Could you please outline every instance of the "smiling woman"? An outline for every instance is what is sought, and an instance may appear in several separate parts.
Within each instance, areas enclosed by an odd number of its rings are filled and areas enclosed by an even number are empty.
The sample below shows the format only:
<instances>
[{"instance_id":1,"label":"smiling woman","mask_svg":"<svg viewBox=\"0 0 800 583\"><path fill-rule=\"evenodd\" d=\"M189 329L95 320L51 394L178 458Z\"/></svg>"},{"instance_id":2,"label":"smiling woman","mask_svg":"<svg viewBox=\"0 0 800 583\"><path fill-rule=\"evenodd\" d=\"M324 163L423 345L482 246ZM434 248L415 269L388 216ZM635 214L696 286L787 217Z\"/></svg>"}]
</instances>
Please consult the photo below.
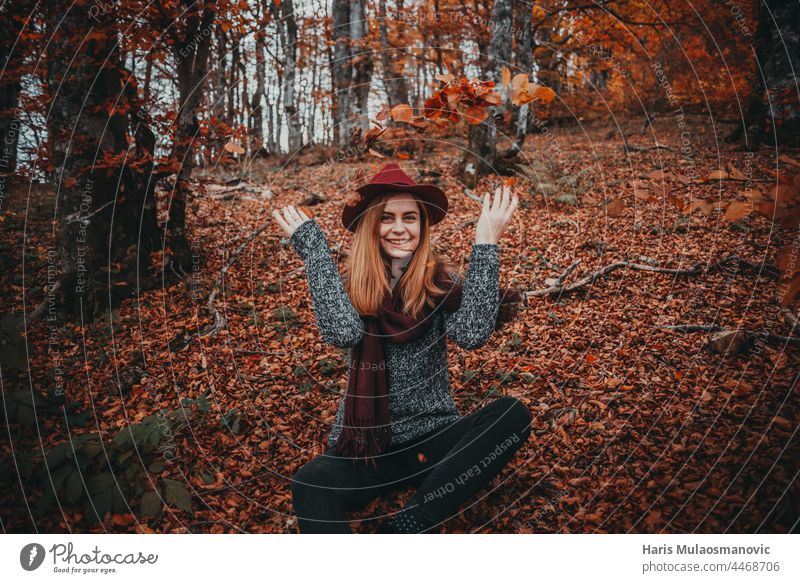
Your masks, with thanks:
<instances>
[{"instance_id":1,"label":"smiling woman","mask_svg":"<svg viewBox=\"0 0 800 583\"><path fill-rule=\"evenodd\" d=\"M319 224L289 207L273 215L290 236L290 242L305 264L316 322L323 339L348 351L347 391L340 402L328 440L328 450L302 466L292 479L292 496L301 532L350 532L345 511L363 505L383 493L410 484L419 488L387 532L420 532L434 528L495 477L529 436L531 415L524 403L512 397L500 397L468 416L460 416L451 392L445 337L468 350L485 345L491 333L514 314L514 310L501 310L501 305L520 301L519 295L499 287L499 247L497 243L509 222L517 201L508 191L497 191L492 205L485 196L466 277L430 246L430 226L443 220L448 205L444 192L432 185L417 185L395 164L390 164L359 190L360 197L344 207L341 222L355 234L348 258L348 278L346 287L331 257L329 246Z\"/></svg>"},{"instance_id":2,"label":"smiling woman","mask_svg":"<svg viewBox=\"0 0 800 583\"><path fill-rule=\"evenodd\" d=\"M409 257L415 250L419 242L421 224L420 211L417 200L411 193L399 193L385 197L380 223L380 236L383 249L387 256L393 259L393 266L399 260Z\"/></svg>"}]
</instances>

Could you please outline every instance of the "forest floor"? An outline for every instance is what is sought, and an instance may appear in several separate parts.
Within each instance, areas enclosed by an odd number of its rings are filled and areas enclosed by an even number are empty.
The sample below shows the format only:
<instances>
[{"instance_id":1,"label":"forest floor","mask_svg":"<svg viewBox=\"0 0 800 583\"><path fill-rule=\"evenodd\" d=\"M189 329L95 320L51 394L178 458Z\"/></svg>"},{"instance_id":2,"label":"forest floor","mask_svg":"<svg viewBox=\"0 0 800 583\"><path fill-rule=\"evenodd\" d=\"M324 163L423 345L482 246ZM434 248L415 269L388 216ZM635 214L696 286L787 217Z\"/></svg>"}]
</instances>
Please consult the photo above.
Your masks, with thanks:
<instances>
[{"instance_id":1,"label":"forest floor","mask_svg":"<svg viewBox=\"0 0 800 583\"><path fill-rule=\"evenodd\" d=\"M684 324L744 328L761 334L795 335L776 303L775 254L793 235L755 214L744 220L725 222L712 205L741 197L742 181L685 182L733 164L760 188L774 181L775 154L764 148L753 156L723 143L710 125L692 125L689 151L672 119L656 123L658 142L669 147L626 153L611 127L559 128L528 138L523 154L529 177L515 179L521 205L501 245L501 284L536 291L579 259L566 284L621 259L676 269L711 264L735 254L755 266L734 263L686 277L622 268L562 296L531 297L520 318L475 352L448 343L453 393L462 415L503 394L518 397L533 411L532 437L491 485L440 528L442 532L551 533L788 532L800 517L799 452L798 345L762 341L745 350L722 353L708 349L706 332L678 332L664 327ZM269 161L254 169L238 187L201 182L188 210L197 267L183 279L165 277L164 284L126 301L109 316L92 324L28 322L28 367L3 371L4 395L15 385L50 395L58 367L64 371L63 390L72 414L40 415L32 432L11 423L15 464L36 463L36 451L86 432L100 432L106 440L126 426L161 411L184 411L189 419L171 438L169 460L149 473L185 483L192 493L192 513L168 504L156 518L140 521L137 506L88 529L80 525L84 509L63 501L45 516L32 518L25 501L35 501L43 492L22 478L2 494L2 519L5 532L297 532L288 479L322 450L344 383L343 352L323 343L315 327L302 264L274 222L247 245L227 272L213 304L227 320L226 328L199 339L195 335L212 321L205 302L225 264L256 228L272 222L271 210L317 193L327 200L308 208L323 227L332 248L350 245L339 219L342 201L351 191L359 168L369 176L386 161L372 157L312 165L303 156L280 167ZM53 188L27 186L9 201L3 224L3 313L29 313L44 297L53 213ZM465 193L454 173L461 150L441 145L418 160L397 160L421 181L436 181L449 193L450 213L433 231L436 247L462 266L469 253L481 205ZM378 499L351 514L356 532L372 532L413 493L409 488ZM653 146L631 121L631 146ZM667 195L684 203L701 200L690 214L667 202ZM474 195L496 187L499 177L481 180ZM144 376L129 372L143 362ZM211 181L214 171L197 173Z\"/></svg>"}]
</instances>

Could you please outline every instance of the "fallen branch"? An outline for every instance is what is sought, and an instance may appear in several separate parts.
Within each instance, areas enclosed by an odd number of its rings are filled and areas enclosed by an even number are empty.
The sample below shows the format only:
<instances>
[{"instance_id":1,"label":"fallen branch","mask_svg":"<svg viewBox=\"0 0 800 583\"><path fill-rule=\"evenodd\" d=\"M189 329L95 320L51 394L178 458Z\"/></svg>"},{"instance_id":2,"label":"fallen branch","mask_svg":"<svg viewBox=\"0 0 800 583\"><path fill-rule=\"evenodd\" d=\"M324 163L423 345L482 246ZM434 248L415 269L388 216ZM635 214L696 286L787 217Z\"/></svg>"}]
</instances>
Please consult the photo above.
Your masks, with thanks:
<instances>
[{"instance_id":1,"label":"fallen branch","mask_svg":"<svg viewBox=\"0 0 800 583\"><path fill-rule=\"evenodd\" d=\"M273 223L268 222L252 232L239 246L222 268L220 274L215 281L206 302L205 309L212 315L212 322L201 330L191 334L186 333L181 337L171 340L166 350L172 352L182 350L191 344L194 340L216 334L227 326L227 321L224 315L215 307L214 302L220 290L226 274L242 253L258 236Z\"/></svg>"},{"instance_id":2,"label":"fallen branch","mask_svg":"<svg viewBox=\"0 0 800 583\"><path fill-rule=\"evenodd\" d=\"M784 307L780 309L783 314L785 322L791 327L791 332L793 332L796 328L800 328L800 320L796 314L791 311L788 307Z\"/></svg>"},{"instance_id":3,"label":"fallen branch","mask_svg":"<svg viewBox=\"0 0 800 583\"><path fill-rule=\"evenodd\" d=\"M548 287L536 290L521 292L525 300L532 297L567 294L575 291L618 269L625 268L637 271L667 274L686 277L711 273L730 263L735 263L738 268L745 267L749 269L756 269L760 266L743 259L734 253L706 267L700 262L691 267L682 269L661 267L656 265L647 265L623 260L608 265L594 272L588 274L572 284L564 285L564 280L579 265L580 259L574 262L557 278L545 280ZM778 273L775 267L767 265L769 275L776 278Z\"/></svg>"},{"instance_id":4,"label":"fallen branch","mask_svg":"<svg viewBox=\"0 0 800 583\"><path fill-rule=\"evenodd\" d=\"M778 335L761 331L757 331L742 329L735 329L718 326L704 325L695 325L684 324L680 325L659 326L659 328L667 329L685 333L698 332L741 332L745 334L748 340L752 340L758 337L764 337L766 341L773 343L783 342L786 343L800 344L800 337Z\"/></svg>"},{"instance_id":5,"label":"fallen branch","mask_svg":"<svg viewBox=\"0 0 800 583\"><path fill-rule=\"evenodd\" d=\"M636 152L647 152L660 149L666 150L672 152L676 151L671 147L659 144L651 146L641 146L631 145L627 140L623 138L623 144L620 146L623 151L627 152L631 151Z\"/></svg>"}]
</instances>

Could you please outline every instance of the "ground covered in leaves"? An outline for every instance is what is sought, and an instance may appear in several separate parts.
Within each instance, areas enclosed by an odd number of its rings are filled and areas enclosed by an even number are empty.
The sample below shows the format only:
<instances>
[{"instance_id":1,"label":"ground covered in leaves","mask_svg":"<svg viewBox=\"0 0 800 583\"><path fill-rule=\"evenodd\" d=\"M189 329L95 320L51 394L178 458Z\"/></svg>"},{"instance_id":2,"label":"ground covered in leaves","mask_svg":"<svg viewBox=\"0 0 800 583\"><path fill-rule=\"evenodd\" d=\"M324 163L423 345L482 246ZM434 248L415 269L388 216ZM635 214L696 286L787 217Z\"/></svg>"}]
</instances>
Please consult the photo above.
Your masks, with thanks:
<instances>
[{"instance_id":1,"label":"ground covered in leaves","mask_svg":"<svg viewBox=\"0 0 800 583\"><path fill-rule=\"evenodd\" d=\"M527 139L523 174L514 179L521 206L501 245L501 283L532 291L546 288L577 261L562 283L567 284L617 261L679 269L708 266L733 255L742 258L687 277L622 267L571 292L530 296L521 318L475 352L448 345L454 397L463 415L501 395L517 396L531 408L534 426L530 440L490 486L441 527L442 532L552 533L563 532L788 532L798 521L798 345L763 340L769 336L796 336L776 301L776 253L798 235L757 214L725 220L726 203L746 198L743 176L765 194L775 181L776 157L767 148L751 155L723 144L710 125L693 125L688 150L673 120L664 119L653 132L638 133L641 122L630 122L627 154L616 128L557 128ZM185 274L164 273L160 284L123 303L106 318L90 324L44 319L27 323L28 352L16 353L16 367L3 366L3 393L7 404L13 391L37 391L33 420L22 395L8 415L13 444L4 443L3 529L7 532L296 532L288 478L322 449L345 381L343 352L322 342L316 330L302 264L269 214L274 207L304 204L322 226L340 262L350 240L339 221L341 203L352 190L359 168L369 175L385 162L374 157L327 160L308 153L282 161L258 162L238 185L223 185L218 171L202 172L189 211L196 268ZM65 491L47 511L35 511L45 489L34 479L43 454L73 436L98 434L91 456L130 426L155 417L165 420L146 455L120 453L133 469L125 479L137 479L159 494L116 499L100 523L84 524L93 489L105 484L103 475L84 485L65 469ZM2 225L4 313L29 313L43 300L52 238L53 189L17 188ZM500 182L494 176L465 191L457 179L459 149L440 145L420 158L397 160L420 181L436 181L450 196L450 213L434 230L434 244L465 268L480 207L475 198ZM707 346L708 332L682 332L666 327L686 324L748 329L758 334L752 345L720 352ZM413 493L406 489L375 501L352 514L354 531L370 533ZM213 307L228 325L203 337L214 319L207 300L214 289ZM92 470L105 475L101 460ZM724 179L705 179L724 170Z\"/></svg>"}]
</instances>

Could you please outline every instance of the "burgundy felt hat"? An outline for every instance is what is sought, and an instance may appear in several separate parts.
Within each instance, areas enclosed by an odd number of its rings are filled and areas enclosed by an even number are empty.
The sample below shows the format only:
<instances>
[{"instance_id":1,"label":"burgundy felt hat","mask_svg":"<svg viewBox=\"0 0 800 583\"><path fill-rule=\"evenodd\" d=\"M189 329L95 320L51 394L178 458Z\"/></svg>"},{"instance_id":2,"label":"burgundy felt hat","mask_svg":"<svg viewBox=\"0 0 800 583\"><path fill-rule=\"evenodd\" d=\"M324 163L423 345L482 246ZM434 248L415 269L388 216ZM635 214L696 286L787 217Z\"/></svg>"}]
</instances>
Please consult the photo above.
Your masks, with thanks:
<instances>
[{"instance_id":1,"label":"burgundy felt hat","mask_svg":"<svg viewBox=\"0 0 800 583\"><path fill-rule=\"evenodd\" d=\"M395 163L388 163L373 176L369 182L357 188L355 193L346 202L342 212L342 224L349 230L354 232L363 213L374 198L379 195L386 192L409 192L425 202L431 225L438 223L445 217L448 209L448 200L444 192L436 186L431 184L418 184L410 177Z\"/></svg>"}]
</instances>

